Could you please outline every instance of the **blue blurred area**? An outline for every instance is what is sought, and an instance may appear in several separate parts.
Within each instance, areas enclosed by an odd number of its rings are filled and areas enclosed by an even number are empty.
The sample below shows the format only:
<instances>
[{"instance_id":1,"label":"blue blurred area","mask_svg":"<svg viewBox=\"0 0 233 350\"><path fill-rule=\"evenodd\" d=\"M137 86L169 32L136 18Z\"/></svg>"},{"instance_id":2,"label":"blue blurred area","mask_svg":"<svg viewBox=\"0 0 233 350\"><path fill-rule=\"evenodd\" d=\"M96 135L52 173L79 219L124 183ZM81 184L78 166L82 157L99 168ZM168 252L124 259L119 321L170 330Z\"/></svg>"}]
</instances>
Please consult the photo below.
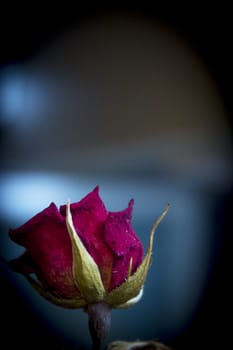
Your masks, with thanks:
<instances>
[{"instance_id":1,"label":"blue blurred area","mask_svg":"<svg viewBox=\"0 0 233 350\"><path fill-rule=\"evenodd\" d=\"M230 308L229 276L231 263L229 257L232 240L231 210L232 206L232 123L214 79L195 50L172 28L148 16L111 15L86 16L72 28L66 27L63 32L25 61L5 64L0 71L2 158L2 167L0 177L0 215L1 221L0 256L8 260L17 257L24 250L8 239L7 230L22 224L53 201L59 206L70 198L72 202L77 202L97 185L108 210L117 211L126 207L130 199L134 198L133 226L146 248L151 227L168 202L172 205L168 214L160 225L156 236L152 263L142 300L130 310L113 310L111 331L105 343L118 339L130 340L155 338L173 345L175 349L196 348L201 336L205 336L204 345L213 344L212 333L218 331L222 336L229 327L219 325L222 307ZM5 322L5 329L14 328L20 344L29 345L24 336L28 328L35 339L41 338L36 346L81 348L91 347L86 314L81 310L65 310L50 304L34 292L23 277L11 271L1 261L1 281L5 320L10 313L10 321Z\"/></svg>"}]
</instances>

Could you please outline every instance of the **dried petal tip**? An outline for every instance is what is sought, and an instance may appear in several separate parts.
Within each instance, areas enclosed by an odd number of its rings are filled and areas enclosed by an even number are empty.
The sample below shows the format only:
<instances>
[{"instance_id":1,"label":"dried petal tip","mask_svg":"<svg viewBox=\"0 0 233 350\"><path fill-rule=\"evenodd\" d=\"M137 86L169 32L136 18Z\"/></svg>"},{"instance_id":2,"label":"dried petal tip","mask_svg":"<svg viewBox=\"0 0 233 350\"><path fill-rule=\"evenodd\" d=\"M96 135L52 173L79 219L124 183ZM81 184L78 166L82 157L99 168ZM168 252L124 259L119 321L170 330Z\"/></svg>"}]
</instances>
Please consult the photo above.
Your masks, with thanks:
<instances>
[{"instance_id":1,"label":"dried petal tip","mask_svg":"<svg viewBox=\"0 0 233 350\"><path fill-rule=\"evenodd\" d=\"M150 236L149 244L146 256L144 260L145 260L148 255L148 262L150 263L152 253L153 245L154 235L157 228L160 223L164 218L168 211L170 207L170 204L168 203L162 214L160 216L155 222L153 226L151 231ZM148 267L149 269L149 266Z\"/></svg>"}]
</instances>

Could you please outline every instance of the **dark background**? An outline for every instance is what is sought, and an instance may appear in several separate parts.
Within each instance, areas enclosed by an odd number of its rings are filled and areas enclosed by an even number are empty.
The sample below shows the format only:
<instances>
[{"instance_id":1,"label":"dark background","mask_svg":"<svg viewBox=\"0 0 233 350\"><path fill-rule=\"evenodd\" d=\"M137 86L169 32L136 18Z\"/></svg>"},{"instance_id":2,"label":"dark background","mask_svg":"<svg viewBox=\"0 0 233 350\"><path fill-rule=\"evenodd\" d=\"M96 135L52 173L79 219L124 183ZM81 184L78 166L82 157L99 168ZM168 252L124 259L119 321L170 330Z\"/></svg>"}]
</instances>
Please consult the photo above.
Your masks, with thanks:
<instances>
[{"instance_id":1,"label":"dark background","mask_svg":"<svg viewBox=\"0 0 233 350\"><path fill-rule=\"evenodd\" d=\"M84 17L108 10L115 11L138 12L155 20L159 19L172 26L188 40L204 61L217 84L228 115L232 134L233 133L232 114L232 32L233 26L230 5L226 6L223 1L217 5L211 4L207 8L189 3L185 6L165 6L159 5L149 6L143 5L126 8L126 5L109 9L105 6L88 5L84 6L77 5L72 8L65 2L60 5L55 3L49 9L33 2L33 8L25 7L16 8L13 4L11 8L1 10L1 44L0 63L2 67L10 63L27 61L43 47L47 45L57 36L67 28L75 25ZM221 234L219 245L220 249L216 249L214 268L211 273L206 291L201 303L191 324L173 339L162 339L175 349L223 349L231 346L232 316L232 231L232 208L233 190L218 199L215 210L216 214L214 220L216 237ZM3 275L1 277L1 341L5 340L8 348L13 346L15 339L21 339L16 347L25 349L34 348L56 349L60 346L56 340L36 318L30 311L30 307L24 304L16 292L8 287ZM26 338L17 337L23 332Z\"/></svg>"}]
</instances>

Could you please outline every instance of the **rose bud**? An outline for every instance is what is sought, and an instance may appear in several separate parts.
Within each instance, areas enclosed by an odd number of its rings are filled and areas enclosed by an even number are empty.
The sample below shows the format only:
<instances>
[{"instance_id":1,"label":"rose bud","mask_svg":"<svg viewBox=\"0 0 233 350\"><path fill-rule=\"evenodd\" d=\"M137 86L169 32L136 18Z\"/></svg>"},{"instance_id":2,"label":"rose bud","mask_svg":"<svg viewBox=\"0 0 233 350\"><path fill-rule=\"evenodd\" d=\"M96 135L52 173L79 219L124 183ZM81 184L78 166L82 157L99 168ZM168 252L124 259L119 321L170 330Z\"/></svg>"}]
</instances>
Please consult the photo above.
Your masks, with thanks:
<instances>
[{"instance_id":1,"label":"rose bud","mask_svg":"<svg viewBox=\"0 0 233 350\"><path fill-rule=\"evenodd\" d=\"M54 203L36 215L20 227L9 231L10 238L17 243L25 247L25 254L10 262L11 267L16 271L24 274L33 287L44 297L54 304L68 308L84 308L92 318L89 331L101 333L97 336L101 338L105 335L107 326L102 326L101 319L105 318L110 325L107 314L111 308L123 308L134 304L141 298L144 284L151 261L153 239L156 228L167 212L168 206L152 228L147 252L144 257L142 244L131 226L131 219L133 207L133 200L130 201L127 208L118 212L108 212L99 195L98 186L79 202L61 206L59 211ZM97 305L103 305L101 313ZM95 311L101 316L94 318ZM31 277L32 272L36 278Z\"/></svg>"}]
</instances>

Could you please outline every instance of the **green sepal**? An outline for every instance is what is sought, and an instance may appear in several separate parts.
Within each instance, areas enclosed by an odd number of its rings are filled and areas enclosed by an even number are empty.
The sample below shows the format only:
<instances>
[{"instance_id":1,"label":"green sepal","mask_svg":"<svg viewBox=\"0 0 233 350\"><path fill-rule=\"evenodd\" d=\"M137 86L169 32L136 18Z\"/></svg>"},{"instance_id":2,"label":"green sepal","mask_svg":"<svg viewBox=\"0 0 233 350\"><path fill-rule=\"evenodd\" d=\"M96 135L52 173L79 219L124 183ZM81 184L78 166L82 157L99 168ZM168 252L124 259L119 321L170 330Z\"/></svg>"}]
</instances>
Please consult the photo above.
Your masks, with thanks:
<instances>
[{"instance_id":1,"label":"green sepal","mask_svg":"<svg viewBox=\"0 0 233 350\"><path fill-rule=\"evenodd\" d=\"M76 231L74 227L72 218L70 210L70 204L69 201L67 205L66 216L66 223L68 231L70 235L72 245L73 263L73 277L76 284L81 294L83 299L85 299L87 303L95 303L103 300L105 295L105 289L103 285L99 269L96 263L83 244Z\"/></svg>"}]
</instances>

